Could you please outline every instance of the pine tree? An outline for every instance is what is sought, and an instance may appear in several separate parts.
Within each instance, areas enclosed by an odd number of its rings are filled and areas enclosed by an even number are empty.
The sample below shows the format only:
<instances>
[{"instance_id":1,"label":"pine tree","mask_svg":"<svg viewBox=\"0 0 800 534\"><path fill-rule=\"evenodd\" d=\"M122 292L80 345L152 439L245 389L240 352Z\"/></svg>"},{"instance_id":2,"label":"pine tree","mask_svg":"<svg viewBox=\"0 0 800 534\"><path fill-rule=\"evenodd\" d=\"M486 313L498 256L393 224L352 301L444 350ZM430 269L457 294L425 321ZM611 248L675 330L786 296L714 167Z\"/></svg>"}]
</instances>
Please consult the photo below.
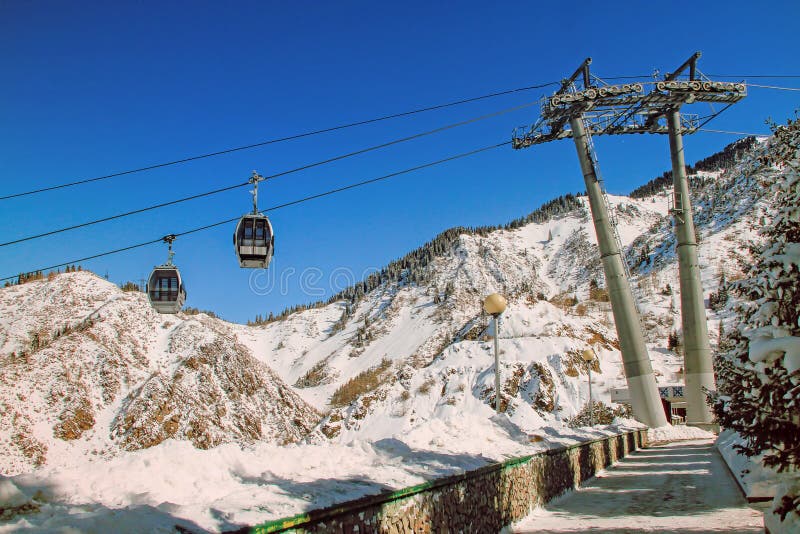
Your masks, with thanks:
<instances>
[{"instance_id":1,"label":"pine tree","mask_svg":"<svg viewBox=\"0 0 800 534\"><path fill-rule=\"evenodd\" d=\"M729 300L728 285L724 271L721 271L718 289L716 292L712 292L709 296L709 304L711 308L717 311L721 310Z\"/></svg>"},{"instance_id":2,"label":"pine tree","mask_svg":"<svg viewBox=\"0 0 800 534\"><path fill-rule=\"evenodd\" d=\"M674 330L669 333L668 337L667 348L668 350L672 350L677 352L680 345L680 338L677 331Z\"/></svg>"},{"instance_id":3,"label":"pine tree","mask_svg":"<svg viewBox=\"0 0 800 534\"><path fill-rule=\"evenodd\" d=\"M452 281L450 281L446 284L444 294L444 300L446 301L455 291L455 287Z\"/></svg>"},{"instance_id":4,"label":"pine tree","mask_svg":"<svg viewBox=\"0 0 800 534\"><path fill-rule=\"evenodd\" d=\"M128 281L120 286L121 290L125 292L140 291L139 285L134 282L130 281Z\"/></svg>"},{"instance_id":5,"label":"pine tree","mask_svg":"<svg viewBox=\"0 0 800 534\"><path fill-rule=\"evenodd\" d=\"M694 174L698 171L711 171L721 169L727 169L733 167L756 143L756 138L751 136L736 141L723 148L721 151L699 161L693 166L686 166L687 175ZM653 195L671 186L673 182L671 171L666 171L660 176L633 190L629 196L632 198L642 198Z\"/></svg>"},{"instance_id":6,"label":"pine tree","mask_svg":"<svg viewBox=\"0 0 800 534\"><path fill-rule=\"evenodd\" d=\"M747 270L745 278L733 285L738 301L735 308L738 315L737 326L723 342L728 350L717 355L715 362L718 392L710 396L716 414L721 424L740 433L747 440L740 450L750 456L764 453L763 464L782 472L794 473L795 481L784 486L779 504L773 511L783 519L787 514L797 514L796 520L800 520L800 430L800 371L788 360L800 357L774 353L765 361L752 361L749 356L755 340L770 338L800 337L800 217L800 125L796 121L775 129L767 162L776 164L779 170L760 173L759 178L762 184L769 189L774 213L771 223L760 228L766 242L756 251L755 260Z\"/></svg>"}]
</instances>

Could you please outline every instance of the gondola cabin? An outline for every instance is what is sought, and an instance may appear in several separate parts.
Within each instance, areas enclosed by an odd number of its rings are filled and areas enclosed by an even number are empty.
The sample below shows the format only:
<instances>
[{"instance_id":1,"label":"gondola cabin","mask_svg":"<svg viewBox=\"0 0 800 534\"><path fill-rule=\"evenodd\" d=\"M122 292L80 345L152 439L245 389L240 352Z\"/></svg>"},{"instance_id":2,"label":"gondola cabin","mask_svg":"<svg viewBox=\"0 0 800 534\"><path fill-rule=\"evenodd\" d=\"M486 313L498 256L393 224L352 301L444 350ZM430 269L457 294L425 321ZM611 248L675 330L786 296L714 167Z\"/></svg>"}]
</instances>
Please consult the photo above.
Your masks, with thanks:
<instances>
[{"instance_id":1,"label":"gondola cabin","mask_svg":"<svg viewBox=\"0 0 800 534\"><path fill-rule=\"evenodd\" d=\"M272 227L268 217L260 214L249 214L242 217L239 221L233 236L233 240L237 257L241 268L267 268L273 255L274 247L274 236Z\"/></svg>"},{"instance_id":2,"label":"gondola cabin","mask_svg":"<svg viewBox=\"0 0 800 534\"><path fill-rule=\"evenodd\" d=\"M184 304L186 299L186 291L178 269L173 265L162 265L154 268L149 278L147 286L147 293L151 304L158 313L167 314L174 314L179 312Z\"/></svg>"}]
</instances>

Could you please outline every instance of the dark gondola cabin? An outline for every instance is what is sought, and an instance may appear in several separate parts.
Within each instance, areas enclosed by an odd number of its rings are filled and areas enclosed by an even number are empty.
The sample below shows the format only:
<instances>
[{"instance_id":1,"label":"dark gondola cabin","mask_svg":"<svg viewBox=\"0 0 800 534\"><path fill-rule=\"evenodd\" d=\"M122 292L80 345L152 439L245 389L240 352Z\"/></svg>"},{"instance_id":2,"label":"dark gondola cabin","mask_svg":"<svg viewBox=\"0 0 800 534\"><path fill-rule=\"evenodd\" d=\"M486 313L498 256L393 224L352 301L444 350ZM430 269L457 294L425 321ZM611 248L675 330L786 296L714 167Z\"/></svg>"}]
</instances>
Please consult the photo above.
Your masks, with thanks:
<instances>
[{"instance_id":1,"label":"dark gondola cabin","mask_svg":"<svg viewBox=\"0 0 800 534\"><path fill-rule=\"evenodd\" d=\"M150 302L153 307L157 312L165 314L174 314L179 312L184 304L186 299L186 292L178 269L173 265L162 265L154 268L149 278L147 286L147 291Z\"/></svg>"},{"instance_id":2,"label":"dark gondola cabin","mask_svg":"<svg viewBox=\"0 0 800 534\"><path fill-rule=\"evenodd\" d=\"M273 255L274 247L274 239L273 230L268 217L260 214L249 214L242 217L238 223L233 238L235 249L241 268L267 268Z\"/></svg>"}]
</instances>

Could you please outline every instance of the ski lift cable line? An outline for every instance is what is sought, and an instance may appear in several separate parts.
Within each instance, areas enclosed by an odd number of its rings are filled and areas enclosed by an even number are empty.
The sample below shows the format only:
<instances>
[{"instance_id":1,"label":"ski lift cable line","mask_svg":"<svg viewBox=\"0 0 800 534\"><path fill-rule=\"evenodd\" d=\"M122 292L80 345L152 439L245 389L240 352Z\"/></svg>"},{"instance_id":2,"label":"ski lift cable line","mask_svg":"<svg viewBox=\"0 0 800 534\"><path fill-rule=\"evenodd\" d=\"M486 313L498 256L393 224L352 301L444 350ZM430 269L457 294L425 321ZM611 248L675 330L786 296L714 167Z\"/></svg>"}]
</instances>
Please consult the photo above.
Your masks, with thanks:
<instances>
[{"instance_id":1,"label":"ski lift cable line","mask_svg":"<svg viewBox=\"0 0 800 534\"><path fill-rule=\"evenodd\" d=\"M476 149L431 162L423 164L407 169L333 189L325 192L312 195L267 208L266 212L274 211L284 208L370 184L438 165L509 145L511 141L505 141L500 143ZM26 272L44 272L94 259L119 253L163 242L166 236L132 245L57 264L28 271ZM177 233L166 235L177 237L183 236L203 231L237 221L242 216L238 215L236 217ZM20 274L0 278L0 281L12 280L18 278Z\"/></svg>"},{"instance_id":2,"label":"ski lift cable line","mask_svg":"<svg viewBox=\"0 0 800 534\"><path fill-rule=\"evenodd\" d=\"M472 118L467 120L449 124L435 129L405 137L344 154L264 177L265 180L273 179L348 158L441 132L491 118L536 105L536 102L531 102ZM222 188L177 199L142 208L137 209L82 223L16 239L0 243L0 247L12 245L106 222L201 198L206 197L249 185L251 181L247 181Z\"/></svg>"},{"instance_id":3,"label":"ski lift cable line","mask_svg":"<svg viewBox=\"0 0 800 534\"><path fill-rule=\"evenodd\" d=\"M118 172L96 177L77 180L61 184L0 196L0 201L85 184L157 169L260 147L355 127L413 115L506 95L543 88L553 85L558 85L558 81L553 81L519 88L496 92L478 96L412 110L339 125L259 142L188 157Z\"/></svg>"},{"instance_id":4,"label":"ski lift cable line","mask_svg":"<svg viewBox=\"0 0 800 534\"><path fill-rule=\"evenodd\" d=\"M538 105L538 102L529 102L523 104L463 121L451 124L428 131L378 145L352 152L286 171L270 175L263 177L267 180L276 178L301 171L357 155L376 150L430 135L491 118L530 107Z\"/></svg>"},{"instance_id":5,"label":"ski lift cable line","mask_svg":"<svg viewBox=\"0 0 800 534\"><path fill-rule=\"evenodd\" d=\"M791 79L800 78L800 75L791 74L775 75L768 75L764 74L754 75L731 75L709 74L705 75L712 78L743 78L741 79L752 78L780 79L784 78L787 79Z\"/></svg>"},{"instance_id":6,"label":"ski lift cable line","mask_svg":"<svg viewBox=\"0 0 800 534\"><path fill-rule=\"evenodd\" d=\"M147 171L251 149L272 144L298 139L349 128L446 108L482 100L546 87L559 84L559 82L547 82L540 84L512 89L427 107L339 125L259 142L179 159L104 175L92 178L82 179L53 186L0 196L0 201L61 189ZM727 75L707 74L711 77L726 78L765 78L769 79L788 78L800 78L800 75ZM651 79L651 75L619 76L601 78L607 80L621 80L625 79L640 80ZM782 88L786 90L798 90L793 88Z\"/></svg>"},{"instance_id":7,"label":"ski lift cable line","mask_svg":"<svg viewBox=\"0 0 800 534\"><path fill-rule=\"evenodd\" d=\"M0 243L0 247L16 244L64 232L82 228L146 212L176 204L210 196L245 186L251 183L245 182L226 187L158 204L94 220L89 221L74 225L20 238L6 242Z\"/></svg>"},{"instance_id":8,"label":"ski lift cable line","mask_svg":"<svg viewBox=\"0 0 800 534\"><path fill-rule=\"evenodd\" d=\"M696 131L711 133L717 133L735 135L740 135L756 137L767 137L772 134L766 133L753 133L747 132L733 131L713 129L700 128Z\"/></svg>"},{"instance_id":9,"label":"ski lift cable line","mask_svg":"<svg viewBox=\"0 0 800 534\"><path fill-rule=\"evenodd\" d=\"M800 88L796 88L784 87L769 85L746 83L747 86L752 87L770 89L786 91L800 91Z\"/></svg>"},{"instance_id":10,"label":"ski lift cable line","mask_svg":"<svg viewBox=\"0 0 800 534\"><path fill-rule=\"evenodd\" d=\"M330 190L325 192L312 195L267 208L264 211L268 213L273 211L349 190L420 170L444 163L508 145L510 141L506 141L493 145L485 147L432 162L424 164L378 177L351 184ZM205 230L226 224L239 220L240 216L224 220L180 233L174 234L176 237L190 234Z\"/></svg>"}]
</instances>

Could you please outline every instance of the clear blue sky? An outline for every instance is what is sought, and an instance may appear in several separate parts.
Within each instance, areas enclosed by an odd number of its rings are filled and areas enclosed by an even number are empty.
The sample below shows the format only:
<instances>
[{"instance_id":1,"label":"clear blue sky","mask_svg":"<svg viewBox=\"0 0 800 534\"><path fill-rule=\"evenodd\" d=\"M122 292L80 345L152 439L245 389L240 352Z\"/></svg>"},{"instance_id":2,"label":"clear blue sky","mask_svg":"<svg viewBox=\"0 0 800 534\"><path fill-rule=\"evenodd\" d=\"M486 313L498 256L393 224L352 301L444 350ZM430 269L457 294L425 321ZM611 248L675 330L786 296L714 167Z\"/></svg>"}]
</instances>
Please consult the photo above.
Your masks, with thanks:
<instances>
[{"instance_id":1,"label":"clear blue sky","mask_svg":"<svg viewBox=\"0 0 800 534\"><path fill-rule=\"evenodd\" d=\"M597 76L642 75L673 69L696 50L702 50L701 71L717 74L800 74L795 24L800 17L799 2L715 2L623 3L355 2L84 2L0 1L0 196L468 97L555 80L570 74L587 55ZM233 224L182 238L176 242L176 259L188 286L188 305L215 311L236 322L330 294L329 279L338 267L357 274L382 266L454 225L500 224L529 212L551 197L584 189L572 143L565 141L522 151L501 149L272 213L277 245L271 274L288 282L263 295L250 290L251 271L238 269L231 243ZM253 169L270 174L540 98L544 91L532 91L67 189L0 202L0 242L245 181ZM233 217L250 210L250 197L244 188L197 201L0 249L0 277L134 244ZM269 182L261 188L261 208L509 139L512 127L533 122L539 112L535 107ZM637 136L597 139L600 162L610 193L625 193L670 167L665 137ZM798 106L798 93L751 88L749 96L708 127L766 133L765 117L786 120ZM166 257L166 246L155 245L87 262L86 266L118 283L143 278ZM687 161L694 162L734 140L734 136L700 133L686 139ZM758 83L800 87L800 80L748 80ZM304 295L298 276L305 270L307 287L317 288L322 295Z\"/></svg>"}]
</instances>

